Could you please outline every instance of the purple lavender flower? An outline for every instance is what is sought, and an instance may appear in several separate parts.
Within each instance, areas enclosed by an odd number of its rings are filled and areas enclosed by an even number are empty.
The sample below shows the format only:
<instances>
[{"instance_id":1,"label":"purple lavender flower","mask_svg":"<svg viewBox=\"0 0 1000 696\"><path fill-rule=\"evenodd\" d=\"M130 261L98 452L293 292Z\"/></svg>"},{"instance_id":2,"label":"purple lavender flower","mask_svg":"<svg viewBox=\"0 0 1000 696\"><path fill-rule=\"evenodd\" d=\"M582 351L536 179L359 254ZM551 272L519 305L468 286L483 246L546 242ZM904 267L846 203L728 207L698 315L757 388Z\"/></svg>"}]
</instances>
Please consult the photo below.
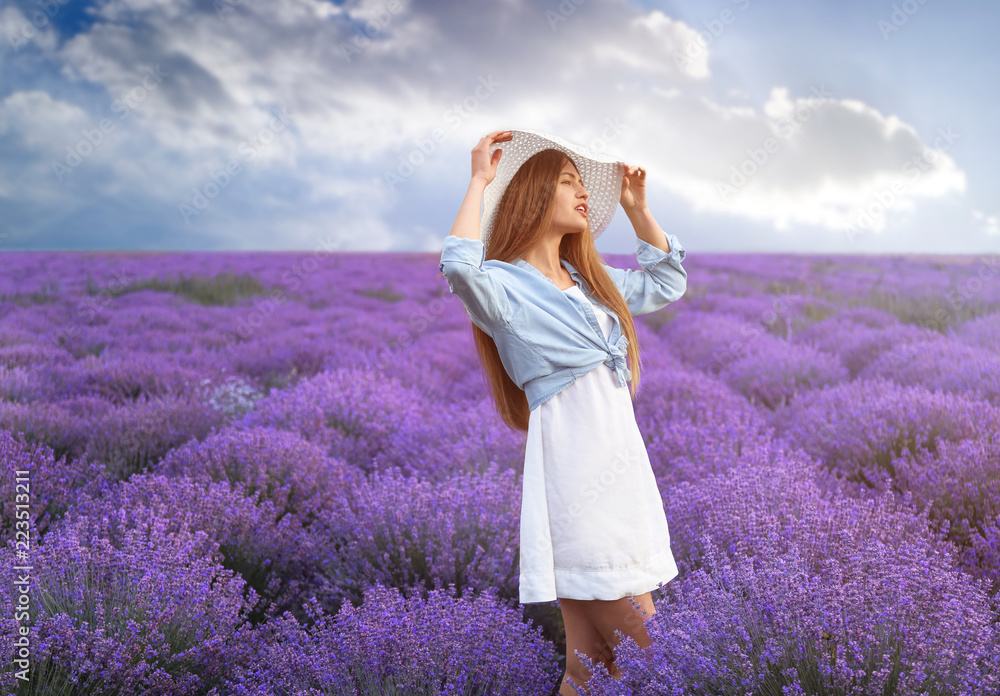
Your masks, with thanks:
<instances>
[{"instance_id":1,"label":"purple lavender flower","mask_svg":"<svg viewBox=\"0 0 1000 696\"><path fill-rule=\"evenodd\" d=\"M31 681L40 694L50 688L95 693L203 693L231 670L228 642L257 596L251 589L243 597L244 580L222 566L218 545L204 533L183 529L167 532L168 520L156 515L134 515L126 521L124 513L111 513L95 525L106 531L115 525L123 532L115 544L105 535L86 533L67 519L49 531L31 556L32 650ZM6 606L11 606L18 563L10 543L2 549L1 592ZM15 623L3 621L2 657L7 665L12 655ZM14 690L13 672L3 672L3 687Z\"/></svg>"},{"instance_id":2,"label":"purple lavender flower","mask_svg":"<svg viewBox=\"0 0 1000 696\"><path fill-rule=\"evenodd\" d=\"M260 492L260 499L273 502L280 517L288 512L297 516L307 526L321 510L328 509L337 495L359 474L356 469L330 458L316 445L291 432L270 428L251 428L240 430L228 428L211 435L203 441L193 440L169 452L157 466L155 471L170 476L183 475L200 482L225 481L242 484L245 495Z\"/></svg>"},{"instance_id":3,"label":"purple lavender flower","mask_svg":"<svg viewBox=\"0 0 1000 696\"><path fill-rule=\"evenodd\" d=\"M191 479L183 475L141 474L117 483L101 495L84 494L58 525L69 524L84 538L107 538L111 544L120 545L128 531L152 517L158 517L165 526L165 533L202 533L218 545L225 567L237 571L259 597L249 617L255 621L288 609L298 612L303 599L315 594L332 603L340 594L331 588L321 566L329 542L306 529L298 516L277 509L270 500L259 500L259 492L247 496L242 483Z\"/></svg>"},{"instance_id":4,"label":"purple lavender flower","mask_svg":"<svg viewBox=\"0 0 1000 696\"><path fill-rule=\"evenodd\" d=\"M55 456L76 459L84 457L101 462L107 469L109 478L124 479L133 473L146 470L175 447L193 438L202 438L223 421L222 416L205 403L187 396L169 396L150 399L144 396L131 403L115 406L102 397L76 396L50 403L0 403L0 428L23 433L32 441L46 444L53 449Z\"/></svg>"},{"instance_id":5,"label":"purple lavender flower","mask_svg":"<svg viewBox=\"0 0 1000 696\"><path fill-rule=\"evenodd\" d=\"M502 433L497 415L483 421L488 403L472 411L460 408L436 410L427 408L427 401L418 390L405 388L396 380L371 370L347 368L321 373L287 391L274 393L260 402L240 423L239 427L267 426L295 431L320 446L331 456L353 465L367 473L396 466L409 475L418 474L439 479L457 470L482 471L493 460L505 468L520 468L523 458L523 433ZM521 451L514 450L515 443L521 444Z\"/></svg>"},{"instance_id":6,"label":"purple lavender flower","mask_svg":"<svg viewBox=\"0 0 1000 696\"><path fill-rule=\"evenodd\" d=\"M517 597L517 559L521 487L510 470L499 473L494 465L486 474L458 474L438 482L403 476L398 468L376 473L343 491L338 501L320 515L314 526L316 534L330 543L328 571L338 592L356 603L364 587L375 582L402 588L419 584L428 588L454 584L460 588L495 588L506 598Z\"/></svg>"},{"instance_id":7,"label":"purple lavender flower","mask_svg":"<svg viewBox=\"0 0 1000 696\"><path fill-rule=\"evenodd\" d=\"M133 402L143 396L151 398L184 393L197 382L199 375L197 371L176 365L173 360L165 359L156 354L142 353L109 354L105 352L100 358L90 355L67 365L51 365L48 371L47 397L53 399L76 395L100 396L117 405Z\"/></svg>"},{"instance_id":8,"label":"purple lavender flower","mask_svg":"<svg viewBox=\"0 0 1000 696\"><path fill-rule=\"evenodd\" d=\"M913 453L922 448L933 449L941 440L958 441L974 437L980 432L1000 432L1000 408L985 402L951 394L930 391L921 386L902 386L881 377L871 380L861 379L813 391L775 412L772 421L779 434L834 469L838 469L849 479L874 488L883 475L895 476L892 461L906 450Z\"/></svg>"},{"instance_id":9,"label":"purple lavender flower","mask_svg":"<svg viewBox=\"0 0 1000 696\"><path fill-rule=\"evenodd\" d=\"M70 505L82 495L98 493L106 489L107 482L106 473L101 463L89 461L85 458L67 463L65 456L56 461L52 449L43 444L27 442L23 434L0 430L0 487L11 494L4 497L0 519L0 529L6 538L11 538L18 518L15 493L20 492L16 486L22 479L26 480L29 502L29 512L37 533L44 534L53 520L61 517Z\"/></svg>"},{"instance_id":10,"label":"purple lavender flower","mask_svg":"<svg viewBox=\"0 0 1000 696\"><path fill-rule=\"evenodd\" d=\"M1000 432L983 432L980 437L955 442L941 441L935 453L922 449L915 454L907 450L892 462L896 475L894 490L903 492L905 498L918 508L926 508L931 519L944 535L955 544L960 563L965 570L992 583L991 594L1000 588L1000 488Z\"/></svg>"},{"instance_id":11,"label":"purple lavender flower","mask_svg":"<svg viewBox=\"0 0 1000 696\"><path fill-rule=\"evenodd\" d=\"M454 587L404 595L397 589L376 584L366 588L361 606L345 604L336 615L325 615L315 602L307 606L314 625L305 628L287 614L255 630L241 629L237 656L245 663L227 683L235 696L260 696L277 693L301 696L322 692L332 694L385 693L441 695L482 694L536 695L549 693L559 678L554 648L540 636L540 629L523 622L519 611L501 604L492 590L458 594Z\"/></svg>"},{"instance_id":12,"label":"purple lavender flower","mask_svg":"<svg viewBox=\"0 0 1000 696\"><path fill-rule=\"evenodd\" d=\"M735 390L748 398L752 404L759 404L770 409L785 405L807 391L840 383L848 378L848 372L837 356L822 352L807 345L792 344L782 340L770 339L763 341L758 349L743 355L728 365L719 376Z\"/></svg>"},{"instance_id":13,"label":"purple lavender flower","mask_svg":"<svg viewBox=\"0 0 1000 696\"><path fill-rule=\"evenodd\" d=\"M1000 349L1000 312L994 312L969 321L962 325L955 334L958 339L966 343L996 352Z\"/></svg>"},{"instance_id":14,"label":"purple lavender flower","mask_svg":"<svg viewBox=\"0 0 1000 696\"><path fill-rule=\"evenodd\" d=\"M635 411L640 430L643 434L653 471L662 491L683 480L697 480L710 473L721 473L737 463L742 455L766 446L770 441L767 424L749 403L720 380L672 361L661 360L645 368L642 384L635 403Z\"/></svg>"},{"instance_id":15,"label":"purple lavender flower","mask_svg":"<svg viewBox=\"0 0 1000 696\"><path fill-rule=\"evenodd\" d=\"M617 682L598 664L589 683L596 694L772 693L955 693L988 694L1000 689L1000 634L986 585L953 568L952 547L930 529L926 517L887 494L871 500L826 495L812 480L811 464L790 458L763 466L747 466L674 488L668 502L670 528L681 553L680 576L665 587L665 596L656 602L657 613L645 623L653 644L645 651L627 638L617 648L615 661L624 677Z\"/></svg>"},{"instance_id":16,"label":"purple lavender flower","mask_svg":"<svg viewBox=\"0 0 1000 696\"><path fill-rule=\"evenodd\" d=\"M943 391L989 401L1000 406L1000 354L994 351L961 343L956 340L938 339L901 344L888 350L859 372L858 377L866 379L883 377L904 385L921 385L933 391Z\"/></svg>"}]
</instances>

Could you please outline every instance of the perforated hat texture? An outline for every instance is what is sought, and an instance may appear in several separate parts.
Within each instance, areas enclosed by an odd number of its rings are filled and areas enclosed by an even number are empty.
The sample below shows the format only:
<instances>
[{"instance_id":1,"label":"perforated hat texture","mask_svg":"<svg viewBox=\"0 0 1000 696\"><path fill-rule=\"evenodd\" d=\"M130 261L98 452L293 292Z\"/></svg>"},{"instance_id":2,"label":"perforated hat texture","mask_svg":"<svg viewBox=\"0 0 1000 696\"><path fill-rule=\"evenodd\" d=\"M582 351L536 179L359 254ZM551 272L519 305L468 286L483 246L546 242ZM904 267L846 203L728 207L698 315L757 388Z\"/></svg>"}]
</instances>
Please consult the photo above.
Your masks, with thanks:
<instances>
[{"instance_id":1,"label":"perforated hat texture","mask_svg":"<svg viewBox=\"0 0 1000 696\"><path fill-rule=\"evenodd\" d=\"M512 130L512 140L493 144L490 150L491 157L497 149L503 149L495 177L484 189L480 234L482 242L486 245L493 227L498 206L508 185L523 163L542 150L553 148L561 151L570 157L577 169L588 194L588 218L593 238L597 239L609 225L619 205L625 164L621 161L570 142L558 136L535 130Z\"/></svg>"}]
</instances>

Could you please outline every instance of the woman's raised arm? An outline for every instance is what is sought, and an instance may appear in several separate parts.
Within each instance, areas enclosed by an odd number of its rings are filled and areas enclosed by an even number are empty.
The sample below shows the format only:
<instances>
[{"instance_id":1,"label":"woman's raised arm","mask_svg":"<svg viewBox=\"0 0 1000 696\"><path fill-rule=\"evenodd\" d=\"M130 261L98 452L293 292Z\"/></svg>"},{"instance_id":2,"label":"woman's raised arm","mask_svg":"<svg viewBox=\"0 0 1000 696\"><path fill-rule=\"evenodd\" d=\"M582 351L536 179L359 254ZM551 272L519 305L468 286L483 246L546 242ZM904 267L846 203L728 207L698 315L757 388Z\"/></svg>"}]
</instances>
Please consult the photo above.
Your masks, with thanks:
<instances>
[{"instance_id":1,"label":"woman's raised arm","mask_svg":"<svg viewBox=\"0 0 1000 696\"><path fill-rule=\"evenodd\" d=\"M502 155L502 149L497 149L491 156L490 148L494 143L510 141L513 137L510 131L496 131L483 137L472 150L472 174L470 184L450 233L454 236L469 239L480 239L480 211L484 189L495 177L497 165Z\"/></svg>"},{"instance_id":2,"label":"woman's raised arm","mask_svg":"<svg viewBox=\"0 0 1000 696\"><path fill-rule=\"evenodd\" d=\"M512 313L511 303L500 280L484 266L485 248L480 238L480 209L485 187L494 179L501 154L500 148L490 156L492 143L513 140L510 131L496 131L482 138L472 151L472 176L470 184L450 234L445 239L439 266L447 281L451 292L459 296L473 322L492 337L495 329L506 324Z\"/></svg>"}]
</instances>

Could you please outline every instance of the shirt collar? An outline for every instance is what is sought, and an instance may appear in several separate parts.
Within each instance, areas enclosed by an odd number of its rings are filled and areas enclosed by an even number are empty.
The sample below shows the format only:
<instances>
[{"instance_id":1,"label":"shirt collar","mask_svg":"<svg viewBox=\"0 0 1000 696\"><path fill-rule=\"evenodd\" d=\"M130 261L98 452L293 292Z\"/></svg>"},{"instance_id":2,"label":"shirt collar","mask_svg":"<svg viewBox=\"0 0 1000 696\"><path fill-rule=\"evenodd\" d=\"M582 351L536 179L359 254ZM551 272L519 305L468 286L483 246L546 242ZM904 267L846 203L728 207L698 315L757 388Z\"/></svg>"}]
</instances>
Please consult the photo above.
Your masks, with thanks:
<instances>
[{"instance_id":1,"label":"shirt collar","mask_svg":"<svg viewBox=\"0 0 1000 696\"><path fill-rule=\"evenodd\" d=\"M567 259L560 259L561 264L569 273L575 282L580 285L583 278L577 269ZM513 264L525 269L532 271L551 282L551 279L544 275L530 263L521 258L513 260Z\"/></svg>"},{"instance_id":2,"label":"shirt collar","mask_svg":"<svg viewBox=\"0 0 1000 696\"><path fill-rule=\"evenodd\" d=\"M562 264L567 270L574 279L574 280L578 281L582 279L582 276L572 264L568 260L564 259L560 259Z\"/></svg>"}]
</instances>

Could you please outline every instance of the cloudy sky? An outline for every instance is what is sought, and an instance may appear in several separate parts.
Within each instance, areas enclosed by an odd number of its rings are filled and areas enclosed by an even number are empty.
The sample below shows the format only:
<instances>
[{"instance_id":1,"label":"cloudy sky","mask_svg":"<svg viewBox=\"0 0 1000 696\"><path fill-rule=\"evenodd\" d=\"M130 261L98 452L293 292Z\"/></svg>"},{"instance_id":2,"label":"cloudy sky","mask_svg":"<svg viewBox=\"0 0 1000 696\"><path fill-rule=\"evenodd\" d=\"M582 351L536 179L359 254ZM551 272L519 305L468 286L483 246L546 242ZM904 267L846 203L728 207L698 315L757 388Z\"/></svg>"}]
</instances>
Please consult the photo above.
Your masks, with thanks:
<instances>
[{"instance_id":1,"label":"cloudy sky","mask_svg":"<svg viewBox=\"0 0 1000 696\"><path fill-rule=\"evenodd\" d=\"M692 251L737 251L965 254L999 250L1000 60L994 39L1000 5L991 1L729 0L356 1L279 0L3 0L0 14L0 249L381 250L440 251L468 184L471 147L488 131L512 128L541 129L648 168L649 203L658 222ZM632 253L634 234L621 210L597 245L602 252Z\"/></svg>"}]
</instances>

